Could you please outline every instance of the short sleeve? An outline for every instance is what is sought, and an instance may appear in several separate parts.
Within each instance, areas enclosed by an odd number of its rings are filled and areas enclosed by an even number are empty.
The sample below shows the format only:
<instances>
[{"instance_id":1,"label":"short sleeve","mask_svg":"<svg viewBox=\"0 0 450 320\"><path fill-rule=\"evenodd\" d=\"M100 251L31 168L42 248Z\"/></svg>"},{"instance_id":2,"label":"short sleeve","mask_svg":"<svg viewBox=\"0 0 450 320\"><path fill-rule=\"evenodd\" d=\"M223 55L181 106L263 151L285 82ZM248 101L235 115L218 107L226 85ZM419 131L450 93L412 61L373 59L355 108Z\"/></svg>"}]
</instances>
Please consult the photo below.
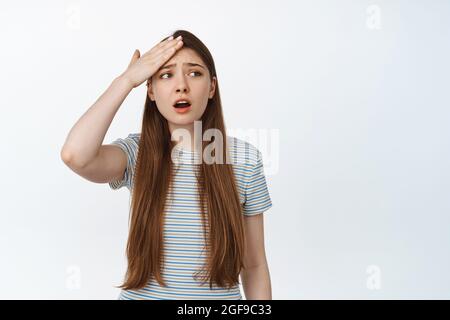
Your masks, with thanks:
<instances>
[{"instance_id":1,"label":"short sleeve","mask_svg":"<svg viewBox=\"0 0 450 320\"><path fill-rule=\"evenodd\" d=\"M137 156L138 144L137 138L136 134L130 134L125 138L119 138L113 141L111 144L115 145L121 148L125 153L127 157L127 166L124 173L123 178L118 180L109 182L110 188L114 190L119 189L124 186L131 190L133 181L135 165Z\"/></svg>"},{"instance_id":2,"label":"short sleeve","mask_svg":"<svg viewBox=\"0 0 450 320\"><path fill-rule=\"evenodd\" d=\"M264 172L263 160L261 153L258 149L257 152L257 157L256 161L248 175L248 179L245 190L245 198L243 206L243 212L245 216L250 216L262 213L272 207L272 203L268 189Z\"/></svg>"}]
</instances>

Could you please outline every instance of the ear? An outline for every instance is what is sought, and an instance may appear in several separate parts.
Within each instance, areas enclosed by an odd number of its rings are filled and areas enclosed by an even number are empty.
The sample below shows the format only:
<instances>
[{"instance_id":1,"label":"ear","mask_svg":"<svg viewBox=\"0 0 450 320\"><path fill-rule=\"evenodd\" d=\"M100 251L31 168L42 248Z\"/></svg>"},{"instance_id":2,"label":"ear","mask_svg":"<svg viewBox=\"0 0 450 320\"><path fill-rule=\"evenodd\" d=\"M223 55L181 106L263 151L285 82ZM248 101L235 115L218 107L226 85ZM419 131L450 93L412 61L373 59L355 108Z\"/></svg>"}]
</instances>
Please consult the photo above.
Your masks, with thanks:
<instances>
[{"instance_id":1,"label":"ear","mask_svg":"<svg viewBox=\"0 0 450 320\"><path fill-rule=\"evenodd\" d=\"M213 76L213 78L211 82L211 85L209 95L209 99L210 99L214 96L215 92L215 91L217 80L215 76Z\"/></svg>"},{"instance_id":2,"label":"ear","mask_svg":"<svg viewBox=\"0 0 450 320\"><path fill-rule=\"evenodd\" d=\"M146 84L148 88L147 89L147 93L149 97L152 101L155 101L154 96L152 85L152 80L151 78L147 80L147 84Z\"/></svg>"}]
</instances>

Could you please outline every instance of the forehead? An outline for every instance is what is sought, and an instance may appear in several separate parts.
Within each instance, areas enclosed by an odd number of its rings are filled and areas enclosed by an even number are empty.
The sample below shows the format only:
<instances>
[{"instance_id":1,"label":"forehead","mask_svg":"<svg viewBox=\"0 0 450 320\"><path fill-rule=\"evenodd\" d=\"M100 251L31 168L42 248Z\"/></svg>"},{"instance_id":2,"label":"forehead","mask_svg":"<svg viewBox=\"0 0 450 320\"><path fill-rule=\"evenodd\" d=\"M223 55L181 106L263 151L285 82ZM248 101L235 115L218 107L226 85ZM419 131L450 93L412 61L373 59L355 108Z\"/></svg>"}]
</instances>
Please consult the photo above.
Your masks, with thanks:
<instances>
[{"instance_id":1,"label":"forehead","mask_svg":"<svg viewBox=\"0 0 450 320\"><path fill-rule=\"evenodd\" d=\"M201 58L200 57L193 49L189 48L181 48L167 61L163 64L163 66L176 63L178 68L180 64L186 63L184 62L197 63L203 65L204 65Z\"/></svg>"}]
</instances>

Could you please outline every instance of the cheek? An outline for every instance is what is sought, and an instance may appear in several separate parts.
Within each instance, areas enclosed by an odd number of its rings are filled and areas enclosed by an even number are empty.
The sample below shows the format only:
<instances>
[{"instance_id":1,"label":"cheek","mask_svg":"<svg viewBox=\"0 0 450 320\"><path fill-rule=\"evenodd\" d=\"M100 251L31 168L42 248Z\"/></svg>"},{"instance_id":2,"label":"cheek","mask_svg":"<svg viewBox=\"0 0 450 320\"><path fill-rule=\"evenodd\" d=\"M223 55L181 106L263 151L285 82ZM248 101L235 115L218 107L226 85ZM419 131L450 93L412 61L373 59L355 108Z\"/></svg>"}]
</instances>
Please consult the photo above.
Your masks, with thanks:
<instances>
[{"instance_id":1,"label":"cheek","mask_svg":"<svg viewBox=\"0 0 450 320\"><path fill-rule=\"evenodd\" d=\"M165 103L168 98L169 96L170 98L170 91L171 91L169 87L165 85L158 84L153 87L153 94L156 101L161 103Z\"/></svg>"},{"instance_id":2,"label":"cheek","mask_svg":"<svg viewBox=\"0 0 450 320\"><path fill-rule=\"evenodd\" d=\"M206 80L205 82L199 83L197 87L195 88L197 89L196 92L201 96L207 99L209 94L209 89L210 87L208 82Z\"/></svg>"}]
</instances>

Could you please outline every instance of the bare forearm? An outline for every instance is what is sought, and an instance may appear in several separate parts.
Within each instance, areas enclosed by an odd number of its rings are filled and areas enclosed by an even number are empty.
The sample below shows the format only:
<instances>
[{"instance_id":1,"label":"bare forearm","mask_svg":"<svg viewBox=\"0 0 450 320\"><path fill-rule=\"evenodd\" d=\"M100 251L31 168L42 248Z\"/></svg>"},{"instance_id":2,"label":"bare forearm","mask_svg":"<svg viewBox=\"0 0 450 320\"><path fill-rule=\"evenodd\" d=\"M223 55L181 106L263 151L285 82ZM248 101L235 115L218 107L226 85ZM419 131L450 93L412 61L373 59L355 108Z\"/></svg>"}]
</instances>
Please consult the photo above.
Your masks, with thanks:
<instances>
[{"instance_id":1,"label":"bare forearm","mask_svg":"<svg viewBox=\"0 0 450 320\"><path fill-rule=\"evenodd\" d=\"M120 76L115 78L107 89L97 100L81 117L75 124L70 131L63 146L61 153L64 158L69 158L76 165L82 166L91 160L96 156L103 141L107 131L117 111L133 87L125 78Z\"/></svg>"},{"instance_id":2,"label":"bare forearm","mask_svg":"<svg viewBox=\"0 0 450 320\"><path fill-rule=\"evenodd\" d=\"M244 269L241 273L241 279L246 299L249 300L272 300L272 294L270 276L268 266L267 264L263 264L263 265L256 267L248 269Z\"/></svg>"}]
</instances>

